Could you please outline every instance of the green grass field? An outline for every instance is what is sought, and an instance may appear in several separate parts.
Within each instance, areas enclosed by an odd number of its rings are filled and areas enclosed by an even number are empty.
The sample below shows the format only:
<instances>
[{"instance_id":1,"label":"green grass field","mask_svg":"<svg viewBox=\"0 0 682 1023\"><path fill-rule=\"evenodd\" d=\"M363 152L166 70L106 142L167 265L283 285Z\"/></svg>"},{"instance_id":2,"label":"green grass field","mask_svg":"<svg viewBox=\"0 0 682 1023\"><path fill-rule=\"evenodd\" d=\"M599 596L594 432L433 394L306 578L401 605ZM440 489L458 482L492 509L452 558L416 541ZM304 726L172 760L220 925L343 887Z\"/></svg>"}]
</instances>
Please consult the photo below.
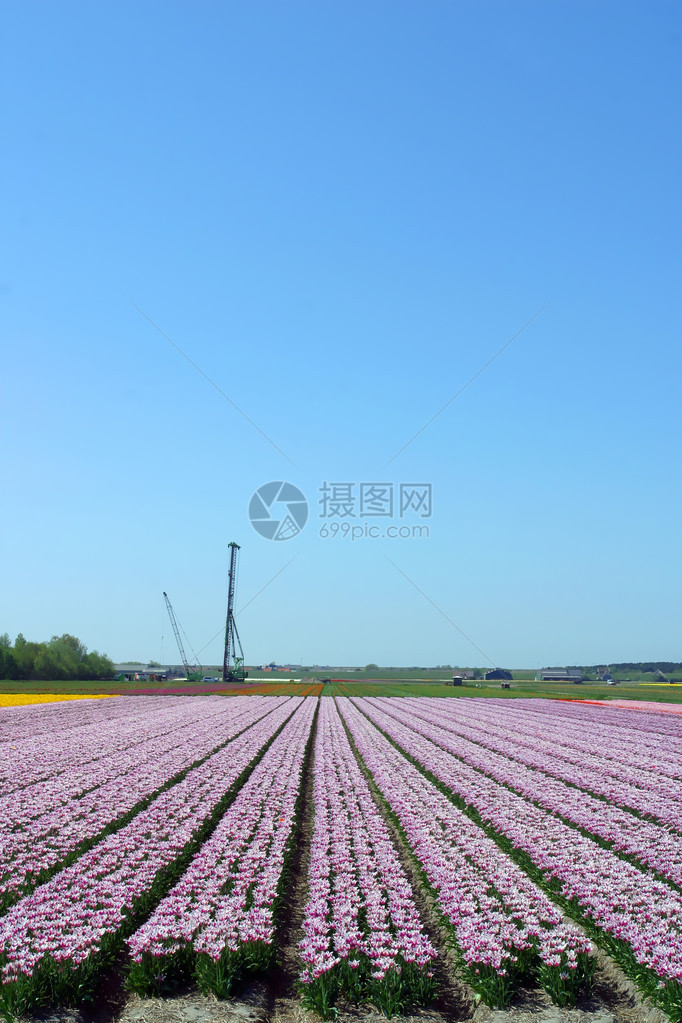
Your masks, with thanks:
<instances>
[{"instance_id":1,"label":"green grass field","mask_svg":"<svg viewBox=\"0 0 682 1023\"><path fill-rule=\"evenodd\" d=\"M160 682L142 682L122 683L118 681L87 681L75 680L71 681L59 680L54 681L20 680L0 680L0 693L21 693L40 694L53 693L76 694L103 694L123 692L128 688L131 692L136 688L161 689L176 688L181 689L188 686L187 681L171 680ZM201 686L201 682L196 685Z\"/></svg>"},{"instance_id":2,"label":"green grass field","mask_svg":"<svg viewBox=\"0 0 682 1023\"><path fill-rule=\"evenodd\" d=\"M379 678L378 673L372 678L350 676L342 681L336 675L334 681L323 686L324 695L341 696L418 696L468 698L494 697L508 699L528 697L591 700L625 699L658 702L682 703L682 685L648 685L643 683L621 684L613 686L595 682L587 682L582 684L537 682L533 679L514 679L509 690L501 689L500 683L469 681L461 687L446 686L442 681L408 675ZM184 690L189 686L187 682L176 681L125 683L109 681L86 682L80 681L0 681L0 693L46 694L51 693L77 694L132 693L142 688L148 691L173 689ZM288 681L289 675L277 676L273 673L272 683ZM252 691L257 694L260 687L258 683L252 683ZM313 682L314 676L308 674L306 681ZM197 683L197 690L201 690L203 684ZM301 688L292 686L292 691Z\"/></svg>"},{"instance_id":3,"label":"green grass field","mask_svg":"<svg viewBox=\"0 0 682 1023\"><path fill-rule=\"evenodd\" d=\"M507 699L534 697L552 699L604 700L621 699L682 703L682 686L675 685L661 686L651 686L639 684L611 686L601 683L585 683L578 685L571 683L554 683L538 682L531 679L515 680L510 683L510 689L501 689L500 683L471 681L460 687L449 686L431 681L418 681L386 680L377 681L363 680L328 683L323 690L329 695L435 696L439 697L468 698L493 697Z\"/></svg>"}]
</instances>

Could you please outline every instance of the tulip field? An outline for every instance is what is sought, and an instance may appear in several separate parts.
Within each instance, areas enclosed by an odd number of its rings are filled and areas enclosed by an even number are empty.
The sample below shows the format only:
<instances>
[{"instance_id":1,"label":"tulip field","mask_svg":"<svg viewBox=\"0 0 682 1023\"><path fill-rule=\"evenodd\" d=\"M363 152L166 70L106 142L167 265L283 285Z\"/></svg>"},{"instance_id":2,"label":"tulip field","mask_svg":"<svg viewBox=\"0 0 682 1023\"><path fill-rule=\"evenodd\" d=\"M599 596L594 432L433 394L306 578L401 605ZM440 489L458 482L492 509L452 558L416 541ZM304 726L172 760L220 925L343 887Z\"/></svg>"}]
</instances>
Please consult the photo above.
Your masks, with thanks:
<instances>
[{"instance_id":1,"label":"tulip field","mask_svg":"<svg viewBox=\"0 0 682 1023\"><path fill-rule=\"evenodd\" d=\"M491 1006L505 1006L530 987L560 1006L579 1004L593 985L597 954L610 958L672 1021L682 1021L682 721L653 707L637 710L556 700L371 696L159 694L12 705L0 707L0 1011L8 1021L52 1005L77 1005L92 999L111 978L141 998L167 996L179 988L231 999L251 977L266 985L286 974L292 999L327 1020L345 1004L370 1005L389 1017L438 1000L443 978Z\"/></svg>"}]
</instances>

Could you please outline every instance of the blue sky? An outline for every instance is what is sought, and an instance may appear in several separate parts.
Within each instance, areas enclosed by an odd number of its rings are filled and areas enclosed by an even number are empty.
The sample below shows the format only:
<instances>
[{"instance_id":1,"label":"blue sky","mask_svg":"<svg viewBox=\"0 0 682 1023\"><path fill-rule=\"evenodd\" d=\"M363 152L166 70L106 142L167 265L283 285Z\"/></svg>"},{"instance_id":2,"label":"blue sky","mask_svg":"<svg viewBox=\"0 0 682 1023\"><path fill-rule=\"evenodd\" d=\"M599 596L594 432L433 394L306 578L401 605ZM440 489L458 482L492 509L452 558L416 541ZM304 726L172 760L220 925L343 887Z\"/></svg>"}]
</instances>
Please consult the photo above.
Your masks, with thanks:
<instances>
[{"instance_id":1,"label":"blue sky","mask_svg":"<svg viewBox=\"0 0 682 1023\"><path fill-rule=\"evenodd\" d=\"M680 7L668 2L405 2L45 3L9 1L4 7L1 131L5 154L2 171L2 521L0 630L38 640L67 631L114 658L178 659L161 594L167 589L183 628L206 665L221 661L229 540L242 544L236 608L247 661L538 666L682 657L679 626L680 540ZM323 482L344 483L431 483L432 515L381 518L380 527L426 524L430 535L412 538L320 537L335 520L320 518ZM249 524L249 500L262 483L290 481L308 498L309 518L301 533L286 541L267 541ZM395 458L396 453L445 405L446 409ZM357 506L349 524L371 526Z\"/></svg>"}]
</instances>

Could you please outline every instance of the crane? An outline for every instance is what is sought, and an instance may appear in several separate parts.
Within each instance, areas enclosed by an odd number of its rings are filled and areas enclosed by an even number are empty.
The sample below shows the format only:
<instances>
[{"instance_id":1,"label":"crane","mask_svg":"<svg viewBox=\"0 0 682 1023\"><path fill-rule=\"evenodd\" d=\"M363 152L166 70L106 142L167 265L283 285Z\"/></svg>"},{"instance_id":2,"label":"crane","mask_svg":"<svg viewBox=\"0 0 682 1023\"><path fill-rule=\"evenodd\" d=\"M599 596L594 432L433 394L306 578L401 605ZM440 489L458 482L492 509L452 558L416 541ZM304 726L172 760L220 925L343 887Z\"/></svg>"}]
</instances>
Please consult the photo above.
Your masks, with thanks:
<instances>
[{"instance_id":1,"label":"crane","mask_svg":"<svg viewBox=\"0 0 682 1023\"><path fill-rule=\"evenodd\" d=\"M232 542L228 545L230 549L230 562L228 582L228 595L223 672L222 679L224 683L230 681L244 681L248 674L244 669L244 656L234 617L234 603L236 582L237 554L241 547L236 543Z\"/></svg>"},{"instance_id":2,"label":"crane","mask_svg":"<svg viewBox=\"0 0 682 1023\"><path fill-rule=\"evenodd\" d=\"M203 676L203 668L198 664L199 671L194 671L190 669L185 652L180 633L180 630L170 601L166 592L164 590L163 594L171 623L178 646L187 679L191 681L201 681Z\"/></svg>"}]
</instances>

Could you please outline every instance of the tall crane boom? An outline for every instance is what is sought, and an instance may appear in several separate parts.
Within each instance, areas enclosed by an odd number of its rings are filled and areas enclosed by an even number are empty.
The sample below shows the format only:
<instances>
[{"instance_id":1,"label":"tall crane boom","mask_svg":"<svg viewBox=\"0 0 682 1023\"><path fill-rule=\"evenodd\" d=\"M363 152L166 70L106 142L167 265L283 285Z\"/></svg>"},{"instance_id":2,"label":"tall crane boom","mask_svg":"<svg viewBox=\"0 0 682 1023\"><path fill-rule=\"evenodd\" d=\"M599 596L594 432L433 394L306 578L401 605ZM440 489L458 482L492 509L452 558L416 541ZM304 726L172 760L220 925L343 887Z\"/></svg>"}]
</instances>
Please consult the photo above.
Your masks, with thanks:
<instances>
[{"instance_id":1,"label":"tall crane boom","mask_svg":"<svg viewBox=\"0 0 682 1023\"><path fill-rule=\"evenodd\" d=\"M197 673L192 671L188 663L181 637L179 627L171 604L166 592L163 593L168 613L181 657L186 676L189 679L195 680L202 677L201 672Z\"/></svg>"},{"instance_id":2,"label":"tall crane boom","mask_svg":"<svg viewBox=\"0 0 682 1023\"><path fill-rule=\"evenodd\" d=\"M234 603L236 582L237 554L241 547L233 541L229 545L230 551L230 562L228 584L228 596L223 671L223 682L234 681L242 681L248 676L243 667L245 660L234 617Z\"/></svg>"}]
</instances>

